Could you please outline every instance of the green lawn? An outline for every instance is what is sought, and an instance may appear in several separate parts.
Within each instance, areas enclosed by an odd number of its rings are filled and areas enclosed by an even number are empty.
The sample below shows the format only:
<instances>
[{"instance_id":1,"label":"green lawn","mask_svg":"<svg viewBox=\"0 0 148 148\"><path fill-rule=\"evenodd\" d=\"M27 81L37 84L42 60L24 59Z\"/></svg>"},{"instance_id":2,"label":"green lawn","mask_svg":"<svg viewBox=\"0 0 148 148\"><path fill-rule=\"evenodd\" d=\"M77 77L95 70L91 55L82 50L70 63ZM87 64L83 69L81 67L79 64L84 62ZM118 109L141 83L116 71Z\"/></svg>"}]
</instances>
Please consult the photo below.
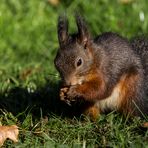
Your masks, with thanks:
<instances>
[{"instance_id":1,"label":"green lawn","mask_svg":"<svg viewBox=\"0 0 148 148\"><path fill-rule=\"evenodd\" d=\"M131 0L127 3L121 2L124 0L70 0L62 0L57 6L53 5L47 0L1 0L0 3L0 125L8 125L15 124L20 127L19 143L13 144L10 140L6 141L4 147L14 147L18 148L31 147L39 148L43 147L52 148L52 147L63 148L71 147L76 148L88 147L92 148L97 147L118 147L148 148L148 129L145 129L140 126L146 120L141 120L136 118L131 121L127 120L117 113L111 113L107 115L103 115L94 123L89 121L89 119L82 120L82 117L74 117L68 113L70 108L58 101L58 80L60 79L58 74L54 67L53 59L54 59L58 46L57 33L57 19L59 14L66 12L70 22L70 31L74 32L76 28L73 15L75 11L80 12L85 18L88 24L90 30L94 36L100 33L108 31L118 32L125 37L130 38L137 35L148 34L148 9L147 0Z\"/></svg>"}]
</instances>

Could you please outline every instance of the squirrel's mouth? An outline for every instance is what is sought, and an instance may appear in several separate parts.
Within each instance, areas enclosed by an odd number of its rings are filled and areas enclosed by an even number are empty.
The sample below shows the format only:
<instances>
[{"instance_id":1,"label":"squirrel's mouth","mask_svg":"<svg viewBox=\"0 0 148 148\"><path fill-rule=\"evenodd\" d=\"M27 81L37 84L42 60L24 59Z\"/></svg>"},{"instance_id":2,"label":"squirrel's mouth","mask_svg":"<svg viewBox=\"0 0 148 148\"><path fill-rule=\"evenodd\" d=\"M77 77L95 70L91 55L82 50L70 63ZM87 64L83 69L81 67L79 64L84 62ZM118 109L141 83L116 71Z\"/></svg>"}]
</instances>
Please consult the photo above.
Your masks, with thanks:
<instances>
[{"instance_id":1,"label":"squirrel's mouth","mask_svg":"<svg viewBox=\"0 0 148 148\"><path fill-rule=\"evenodd\" d=\"M85 82L84 81L83 79L79 79L75 81L73 81L71 82L71 86L80 85L81 85Z\"/></svg>"},{"instance_id":2,"label":"squirrel's mouth","mask_svg":"<svg viewBox=\"0 0 148 148\"><path fill-rule=\"evenodd\" d=\"M65 86L71 86L82 85L84 82L84 78L82 77L77 77L73 76L75 77L71 77L71 79L67 79L65 82L64 80L65 84L64 82Z\"/></svg>"}]
</instances>

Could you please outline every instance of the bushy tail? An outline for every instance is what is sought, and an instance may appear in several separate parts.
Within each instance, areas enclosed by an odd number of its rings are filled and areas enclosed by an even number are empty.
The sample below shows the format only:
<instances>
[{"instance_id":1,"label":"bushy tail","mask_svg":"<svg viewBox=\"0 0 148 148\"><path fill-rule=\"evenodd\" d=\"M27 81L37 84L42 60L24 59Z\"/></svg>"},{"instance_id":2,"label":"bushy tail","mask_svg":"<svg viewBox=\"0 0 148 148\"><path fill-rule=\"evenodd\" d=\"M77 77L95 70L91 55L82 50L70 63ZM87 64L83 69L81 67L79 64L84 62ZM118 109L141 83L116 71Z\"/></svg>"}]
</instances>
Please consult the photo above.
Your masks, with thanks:
<instances>
[{"instance_id":1,"label":"bushy tail","mask_svg":"<svg viewBox=\"0 0 148 148\"><path fill-rule=\"evenodd\" d=\"M147 108L145 108L147 115L148 113L148 38L144 37L140 37L133 39L131 42L132 47L133 49L139 56L140 57L144 72L144 84L145 96L146 94L145 98L143 98L145 103L145 107ZM144 124L148 126L148 121L147 124Z\"/></svg>"},{"instance_id":2,"label":"bushy tail","mask_svg":"<svg viewBox=\"0 0 148 148\"><path fill-rule=\"evenodd\" d=\"M144 56L145 55L147 54L148 56L148 38L141 36L143 37L138 37L131 40L131 44L134 50L135 51L139 54Z\"/></svg>"}]
</instances>

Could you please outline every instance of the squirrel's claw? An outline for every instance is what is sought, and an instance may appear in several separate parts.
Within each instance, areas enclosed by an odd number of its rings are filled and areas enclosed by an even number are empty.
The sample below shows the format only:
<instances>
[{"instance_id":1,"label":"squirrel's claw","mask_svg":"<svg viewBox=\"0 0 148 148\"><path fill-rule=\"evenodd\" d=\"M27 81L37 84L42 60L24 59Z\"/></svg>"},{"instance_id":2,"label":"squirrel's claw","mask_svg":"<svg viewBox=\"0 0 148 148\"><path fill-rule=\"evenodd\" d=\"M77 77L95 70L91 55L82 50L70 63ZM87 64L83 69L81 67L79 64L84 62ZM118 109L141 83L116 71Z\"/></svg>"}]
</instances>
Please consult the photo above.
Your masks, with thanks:
<instances>
[{"instance_id":1,"label":"squirrel's claw","mask_svg":"<svg viewBox=\"0 0 148 148\"><path fill-rule=\"evenodd\" d=\"M75 89L75 86L71 86L70 88L66 87L60 89L60 100L63 101L70 106L71 106L71 103L77 101L75 99L77 95L77 93Z\"/></svg>"},{"instance_id":2,"label":"squirrel's claw","mask_svg":"<svg viewBox=\"0 0 148 148\"><path fill-rule=\"evenodd\" d=\"M67 94L68 88L66 87L62 88L60 90L60 100L64 101L66 97L66 92Z\"/></svg>"},{"instance_id":3,"label":"squirrel's claw","mask_svg":"<svg viewBox=\"0 0 148 148\"><path fill-rule=\"evenodd\" d=\"M67 105L71 106L71 99L70 101L67 97L67 93L69 89L68 87L63 87L65 88L61 88L60 91L60 100L65 102Z\"/></svg>"},{"instance_id":4,"label":"squirrel's claw","mask_svg":"<svg viewBox=\"0 0 148 148\"><path fill-rule=\"evenodd\" d=\"M65 100L64 100L67 105L72 106L71 101L67 99Z\"/></svg>"},{"instance_id":5,"label":"squirrel's claw","mask_svg":"<svg viewBox=\"0 0 148 148\"><path fill-rule=\"evenodd\" d=\"M75 98L79 95L76 89L78 87L74 86L71 86L68 91L67 94L67 98L71 100L69 101L75 101Z\"/></svg>"}]
</instances>

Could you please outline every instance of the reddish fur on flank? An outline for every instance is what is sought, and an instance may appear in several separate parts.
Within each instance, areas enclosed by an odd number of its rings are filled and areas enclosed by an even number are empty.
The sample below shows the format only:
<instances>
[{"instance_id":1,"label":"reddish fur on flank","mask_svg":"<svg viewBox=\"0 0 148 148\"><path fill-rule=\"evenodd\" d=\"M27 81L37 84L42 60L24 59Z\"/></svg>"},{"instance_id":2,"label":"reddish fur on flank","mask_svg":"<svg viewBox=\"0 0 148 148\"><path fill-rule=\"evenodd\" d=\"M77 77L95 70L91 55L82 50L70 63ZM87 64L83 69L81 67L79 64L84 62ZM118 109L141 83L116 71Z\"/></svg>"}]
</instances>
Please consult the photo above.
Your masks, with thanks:
<instances>
[{"instance_id":1,"label":"reddish fur on flank","mask_svg":"<svg viewBox=\"0 0 148 148\"><path fill-rule=\"evenodd\" d=\"M134 100L136 102L137 88L137 82L139 78L139 75L134 73L130 73L132 74L126 74L122 75L118 83L116 84L111 93L111 95L104 99L99 101L97 101L97 105L98 109L100 109L101 112L104 112L108 110L117 110L121 112L125 115L130 114L128 115L135 114L135 107L133 103Z\"/></svg>"},{"instance_id":2,"label":"reddish fur on flank","mask_svg":"<svg viewBox=\"0 0 148 148\"><path fill-rule=\"evenodd\" d=\"M120 110L125 114L129 114L130 115L134 113L135 111L134 102L136 102L135 98L136 100L137 87L136 89L138 78L139 80L139 75L137 74L127 74L123 76L120 82L121 92L121 98L118 99L121 99L119 109Z\"/></svg>"}]
</instances>

